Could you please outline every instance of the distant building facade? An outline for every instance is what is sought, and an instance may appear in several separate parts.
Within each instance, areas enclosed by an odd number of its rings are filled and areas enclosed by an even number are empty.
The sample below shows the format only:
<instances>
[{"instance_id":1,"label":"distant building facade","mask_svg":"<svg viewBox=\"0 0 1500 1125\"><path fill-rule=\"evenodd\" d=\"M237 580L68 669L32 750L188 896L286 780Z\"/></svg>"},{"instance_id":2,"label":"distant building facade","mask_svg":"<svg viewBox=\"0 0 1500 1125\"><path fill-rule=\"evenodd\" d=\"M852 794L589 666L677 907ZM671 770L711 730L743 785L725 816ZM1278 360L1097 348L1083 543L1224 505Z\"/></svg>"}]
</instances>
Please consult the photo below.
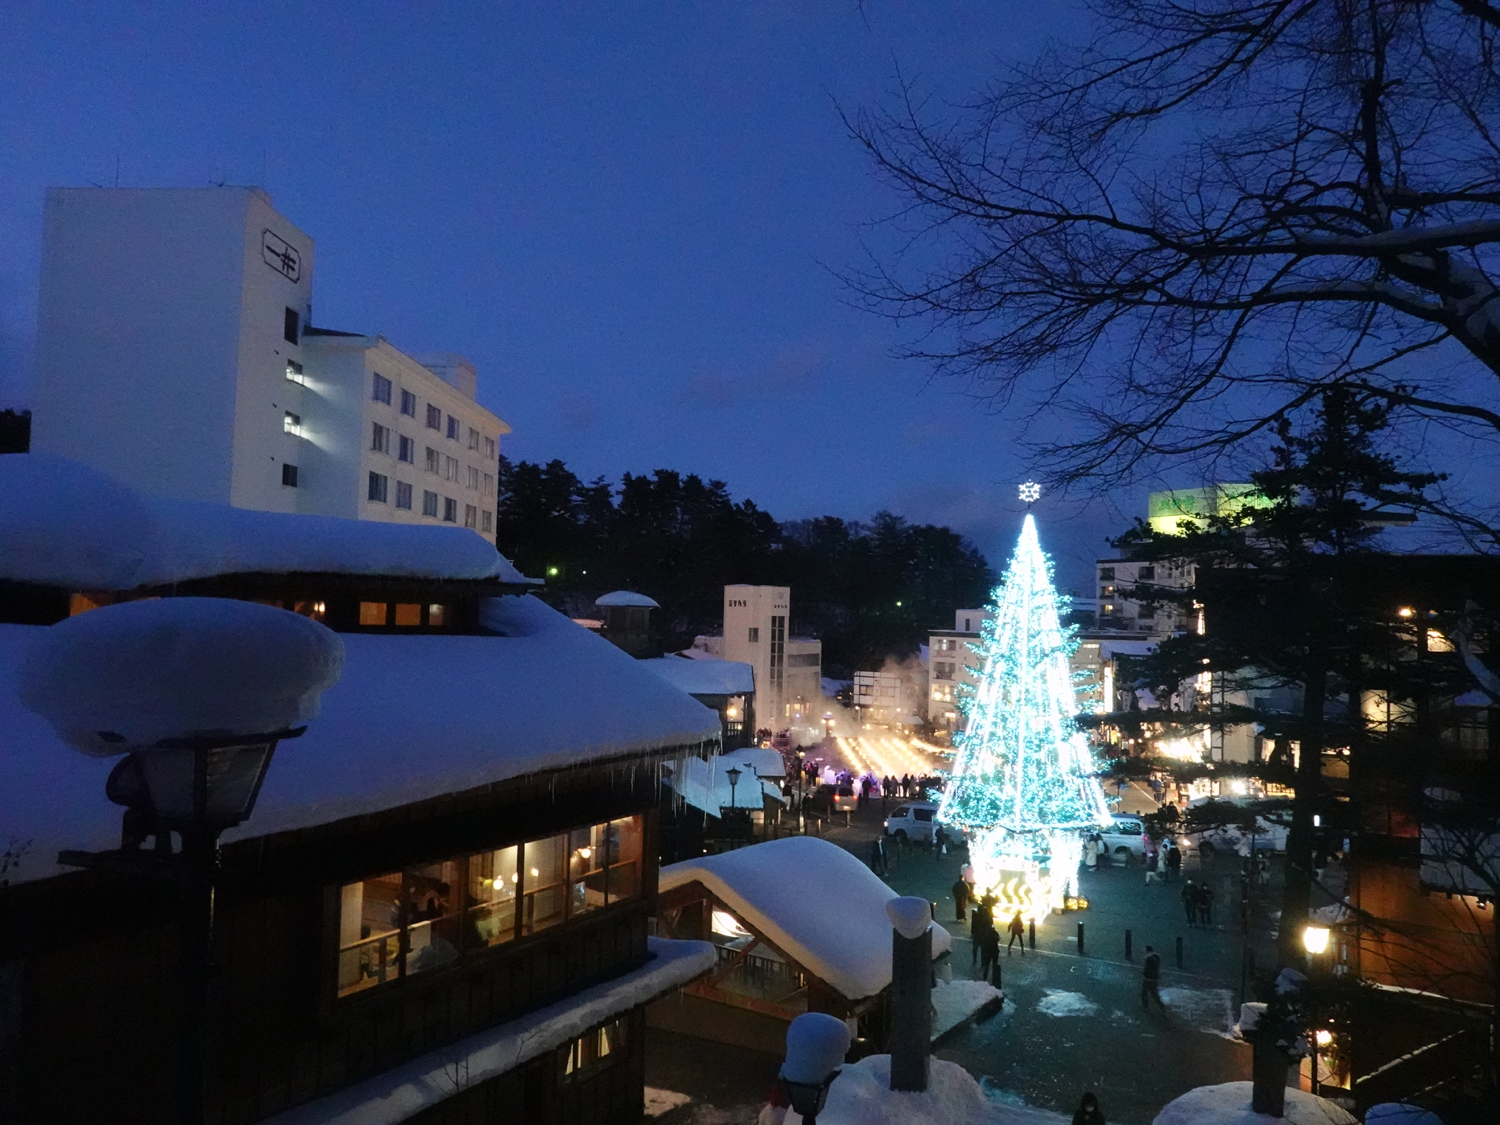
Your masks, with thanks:
<instances>
[{"instance_id":1,"label":"distant building facade","mask_svg":"<svg viewBox=\"0 0 1500 1125\"><path fill-rule=\"evenodd\" d=\"M184 189L48 189L45 206L34 388L32 450L82 461L131 485L166 495L259 510L399 522L463 525L492 540L498 444L511 427L475 402L475 369L459 356L417 361L379 337L311 328L314 240L275 210L267 193L251 186Z\"/></svg>"},{"instance_id":2,"label":"distant building facade","mask_svg":"<svg viewBox=\"0 0 1500 1125\"><path fill-rule=\"evenodd\" d=\"M753 666L758 723L775 730L812 726L821 724L821 640L790 636L790 589L786 587L741 585L729 585L724 588L724 630L715 654L727 660L743 662Z\"/></svg>"}]
</instances>

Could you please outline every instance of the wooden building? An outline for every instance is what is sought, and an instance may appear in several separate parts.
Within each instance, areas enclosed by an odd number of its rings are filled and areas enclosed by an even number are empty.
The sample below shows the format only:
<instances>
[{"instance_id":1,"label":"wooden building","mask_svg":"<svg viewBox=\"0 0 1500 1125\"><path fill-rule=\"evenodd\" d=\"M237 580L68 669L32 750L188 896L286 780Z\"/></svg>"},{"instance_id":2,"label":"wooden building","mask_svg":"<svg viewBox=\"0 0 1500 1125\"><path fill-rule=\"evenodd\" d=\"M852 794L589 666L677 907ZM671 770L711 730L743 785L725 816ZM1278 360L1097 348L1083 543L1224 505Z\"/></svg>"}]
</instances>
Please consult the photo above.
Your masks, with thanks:
<instances>
[{"instance_id":1,"label":"wooden building","mask_svg":"<svg viewBox=\"0 0 1500 1125\"><path fill-rule=\"evenodd\" d=\"M823 1012L851 1022L857 1030L855 1051L864 1055L886 1049L886 996L891 980L892 927L884 906L897 895L849 851L820 838L798 835L663 866L660 879L657 932L668 937L712 942L718 959L716 971L649 1009L651 1025L768 1053L781 1051L790 1021L804 1012ZM933 959L946 957L952 937L941 925L933 923Z\"/></svg>"},{"instance_id":2,"label":"wooden building","mask_svg":"<svg viewBox=\"0 0 1500 1125\"><path fill-rule=\"evenodd\" d=\"M33 636L50 621L117 599L195 593L273 602L344 630L345 669L304 736L279 747L251 819L224 836L216 909L206 1051L206 1120L216 1123L638 1122L642 1110L644 1006L713 966L711 946L647 936L657 888L657 783L662 763L718 749L719 718L607 643L525 594L530 584L472 532L222 509L145 499L74 465L22 456L0 457L0 834L8 855L0 886L0 1121L154 1123L170 1119L177 1071L178 906L170 879L59 866L61 849L104 851L120 845L121 811L104 797L111 761L78 756L16 698L16 670ZM112 520L109 505L122 505L140 522Z\"/></svg>"}]
</instances>

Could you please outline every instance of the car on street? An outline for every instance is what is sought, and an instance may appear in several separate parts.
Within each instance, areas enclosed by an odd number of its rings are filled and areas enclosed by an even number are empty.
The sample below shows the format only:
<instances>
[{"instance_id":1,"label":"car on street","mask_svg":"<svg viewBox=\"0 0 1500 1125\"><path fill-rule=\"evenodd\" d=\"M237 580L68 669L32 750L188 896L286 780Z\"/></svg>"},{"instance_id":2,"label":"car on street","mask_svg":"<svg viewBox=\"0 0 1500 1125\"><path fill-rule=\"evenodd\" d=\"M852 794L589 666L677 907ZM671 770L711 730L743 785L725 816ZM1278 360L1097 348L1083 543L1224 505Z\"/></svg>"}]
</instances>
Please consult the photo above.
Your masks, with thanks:
<instances>
[{"instance_id":1,"label":"car on street","mask_svg":"<svg viewBox=\"0 0 1500 1125\"><path fill-rule=\"evenodd\" d=\"M849 812L857 811L858 799L852 786L847 784L822 784L808 797L809 807L826 813Z\"/></svg>"},{"instance_id":2,"label":"car on street","mask_svg":"<svg viewBox=\"0 0 1500 1125\"><path fill-rule=\"evenodd\" d=\"M899 839L906 838L916 842L932 843L937 826L935 815L939 806L929 802L906 802L890 812L884 822L884 834Z\"/></svg>"},{"instance_id":3,"label":"car on street","mask_svg":"<svg viewBox=\"0 0 1500 1125\"><path fill-rule=\"evenodd\" d=\"M1183 848L1197 848L1202 856L1210 856L1220 851L1231 853L1250 848L1252 834L1243 827L1235 824L1216 824L1199 830L1181 833L1181 838ZM1285 852L1289 832L1289 816L1284 824L1278 816L1255 815L1255 827L1253 846L1255 851ZM1187 805L1187 814L1190 819L1194 810L1212 801L1221 805L1245 805L1249 799L1230 796L1214 798L1196 798Z\"/></svg>"},{"instance_id":4,"label":"car on street","mask_svg":"<svg viewBox=\"0 0 1500 1125\"><path fill-rule=\"evenodd\" d=\"M1145 852L1144 834L1145 826L1140 817L1132 814L1112 814L1110 823L1099 830L1105 852L1116 862L1128 862L1129 857L1144 858Z\"/></svg>"}]
</instances>

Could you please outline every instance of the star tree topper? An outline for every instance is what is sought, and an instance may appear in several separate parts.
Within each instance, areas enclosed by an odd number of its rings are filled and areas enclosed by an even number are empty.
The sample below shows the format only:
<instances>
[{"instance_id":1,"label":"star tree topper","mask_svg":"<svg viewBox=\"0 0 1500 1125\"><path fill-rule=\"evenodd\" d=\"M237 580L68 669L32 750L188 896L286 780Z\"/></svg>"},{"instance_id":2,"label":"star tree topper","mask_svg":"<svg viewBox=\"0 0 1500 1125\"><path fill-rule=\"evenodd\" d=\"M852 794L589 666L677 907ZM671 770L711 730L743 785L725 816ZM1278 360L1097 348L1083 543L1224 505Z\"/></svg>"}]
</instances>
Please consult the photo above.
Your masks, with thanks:
<instances>
[{"instance_id":1,"label":"star tree topper","mask_svg":"<svg viewBox=\"0 0 1500 1125\"><path fill-rule=\"evenodd\" d=\"M1029 506L1039 498L1041 493L1041 486L1035 482L1028 480L1019 486L1018 493L1021 500Z\"/></svg>"}]
</instances>

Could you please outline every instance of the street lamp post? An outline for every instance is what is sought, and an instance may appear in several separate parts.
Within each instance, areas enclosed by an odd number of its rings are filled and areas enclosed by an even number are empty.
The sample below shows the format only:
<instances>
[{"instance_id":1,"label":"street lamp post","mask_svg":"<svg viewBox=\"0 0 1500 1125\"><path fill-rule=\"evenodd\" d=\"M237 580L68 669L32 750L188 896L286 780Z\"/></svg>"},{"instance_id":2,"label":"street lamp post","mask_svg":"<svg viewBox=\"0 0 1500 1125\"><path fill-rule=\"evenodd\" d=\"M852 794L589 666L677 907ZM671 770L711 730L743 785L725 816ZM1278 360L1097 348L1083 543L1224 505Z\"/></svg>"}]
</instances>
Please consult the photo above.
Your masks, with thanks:
<instances>
[{"instance_id":1,"label":"street lamp post","mask_svg":"<svg viewBox=\"0 0 1500 1125\"><path fill-rule=\"evenodd\" d=\"M344 649L337 635L311 619L261 604L209 598L164 598L103 607L53 625L33 647L19 673L21 702L48 720L66 742L92 757L126 755L108 776L105 796L125 808L121 848L104 853L62 851L59 863L121 873L169 875L178 883L182 955L176 1120L183 1125L199 1125L204 1119L204 1066L219 834L250 817L278 742L301 735L317 711L320 693L339 679ZM154 852L140 850L147 836L155 836ZM180 851L172 854L172 833L180 838Z\"/></svg>"},{"instance_id":2,"label":"street lamp post","mask_svg":"<svg viewBox=\"0 0 1500 1125\"><path fill-rule=\"evenodd\" d=\"M731 786L731 809L737 809L737 801L736 794L738 781L742 775L742 771L732 766L726 773Z\"/></svg>"},{"instance_id":3,"label":"street lamp post","mask_svg":"<svg viewBox=\"0 0 1500 1125\"><path fill-rule=\"evenodd\" d=\"M845 1022L825 1013L809 1012L796 1017L789 1026L786 1038L786 1056L778 1077L792 1107L802 1118L804 1125L816 1125L817 1115L824 1107L832 1083L838 1076L851 1044L851 1035Z\"/></svg>"}]
</instances>

